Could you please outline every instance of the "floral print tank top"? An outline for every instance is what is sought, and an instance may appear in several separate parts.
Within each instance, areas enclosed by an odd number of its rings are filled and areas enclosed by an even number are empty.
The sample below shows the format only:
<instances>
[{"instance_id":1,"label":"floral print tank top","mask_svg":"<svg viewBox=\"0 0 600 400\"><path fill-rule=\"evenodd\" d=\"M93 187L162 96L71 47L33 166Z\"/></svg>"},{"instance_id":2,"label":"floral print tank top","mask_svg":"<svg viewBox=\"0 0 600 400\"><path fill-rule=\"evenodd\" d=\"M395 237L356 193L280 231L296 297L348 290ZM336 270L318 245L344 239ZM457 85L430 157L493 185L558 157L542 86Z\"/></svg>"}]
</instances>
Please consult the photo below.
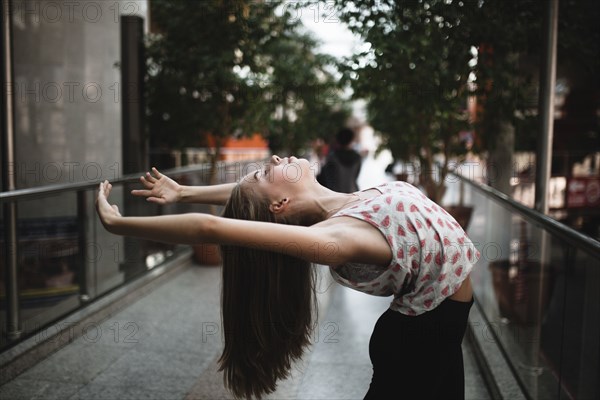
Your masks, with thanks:
<instances>
[{"instance_id":1,"label":"floral print tank top","mask_svg":"<svg viewBox=\"0 0 600 400\"><path fill-rule=\"evenodd\" d=\"M375 187L380 194L336 213L332 217L353 217L369 223L378 229L387 240L393 254L390 264L385 267L363 264L351 263L329 268L334 280L343 285L362 292L379 296L395 296L389 308L407 315L418 315L433 309L458 290L481 255L459 224L445 210L428 198L417 188L405 182L392 182Z\"/></svg>"}]
</instances>

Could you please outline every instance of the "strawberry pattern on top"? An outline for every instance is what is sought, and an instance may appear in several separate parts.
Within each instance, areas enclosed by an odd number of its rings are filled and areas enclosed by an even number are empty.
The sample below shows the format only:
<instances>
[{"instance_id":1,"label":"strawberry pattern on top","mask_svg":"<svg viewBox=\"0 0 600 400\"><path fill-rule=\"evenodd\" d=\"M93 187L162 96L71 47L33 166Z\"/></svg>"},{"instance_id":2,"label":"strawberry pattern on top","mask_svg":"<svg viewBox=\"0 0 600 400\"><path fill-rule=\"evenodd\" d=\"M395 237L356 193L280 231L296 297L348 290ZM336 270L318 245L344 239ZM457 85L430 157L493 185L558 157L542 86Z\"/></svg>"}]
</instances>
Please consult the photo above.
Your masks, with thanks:
<instances>
[{"instance_id":1,"label":"strawberry pattern on top","mask_svg":"<svg viewBox=\"0 0 600 400\"><path fill-rule=\"evenodd\" d=\"M330 269L333 278L339 283L350 288L366 293L379 296L395 296L389 308L407 315L418 315L433 309L458 290L481 255L459 224L441 207L428 198L417 188L405 182L391 182L375 187L380 194L336 213L332 217L353 217L367 222L379 229L387 240L393 254L390 264L385 267L364 264L350 263Z\"/></svg>"}]
</instances>

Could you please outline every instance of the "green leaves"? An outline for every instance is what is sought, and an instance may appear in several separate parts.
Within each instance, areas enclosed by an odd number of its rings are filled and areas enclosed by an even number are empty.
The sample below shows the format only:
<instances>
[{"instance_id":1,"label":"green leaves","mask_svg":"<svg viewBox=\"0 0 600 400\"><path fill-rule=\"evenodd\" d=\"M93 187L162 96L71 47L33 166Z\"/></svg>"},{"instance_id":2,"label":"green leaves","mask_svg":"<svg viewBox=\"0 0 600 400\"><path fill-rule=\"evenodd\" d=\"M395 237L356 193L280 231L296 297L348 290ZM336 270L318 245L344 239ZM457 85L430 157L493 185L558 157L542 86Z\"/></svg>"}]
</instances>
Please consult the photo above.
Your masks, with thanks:
<instances>
[{"instance_id":1,"label":"green leaves","mask_svg":"<svg viewBox=\"0 0 600 400\"><path fill-rule=\"evenodd\" d=\"M296 149L321 131L315 127L315 115L325 119L341 109L340 98L328 95L340 91L330 69L335 63L330 57L316 53L317 42L308 35L299 32L299 19L291 17L289 7L282 7L283 1L258 2L246 0L228 1L193 1L153 0L150 4L155 33L148 38L147 49L148 75L147 80L147 103L151 134L155 141L173 147L202 146L206 132L220 138L234 134L250 134L258 131L267 136L275 136L283 147Z\"/></svg>"},{"instance_id":2,"label":"green leaves","mask_svg":"<svg viewBox=\"0 0 600 400\"><path fill-rule=\"evenodd\" d=\"M475 130L477 137L475 143L479 150L489 150L501 123L515 124L520 149L531 149L536 132L537 82L541 56L542 19L546 2L537 0L506 1L502 0L353 0L335 0L339 17L371 47L368 52L356 55L344 63L344 79L351 83L356 97L368 99L369 122L383 137L385 146L391 149L395 157L408 161L415 158L427 165L427 156L438 151L447 156L460 156L465 150L458 140L460 130ZM562 69L574 87L598 87L597 72L600 68L599 50L600 32L597 28L599 9L595 1L581 0L561 0L559 4L559 74ZM478 96L476 126L469 126L466 118L467 96ZM477 49L475 59L472 54L472 49ZM469 76L477 79L470 83Z\"/></svg>"},{"instance_id":3,"label":"green leaves","mask_svg":"<svg viewBox=\"0 0 600 400\"><path fill-rule=\"evenodd\" d=\"M349 2L340 0L336 3L341 12L340 18L347 22L355 33L360 34L371 46L369 53L354 56L345 63L344 76L351 84L356 97L368 99L369 121L382 136L384 146L390 149L396 159L408 162L418 160L425 171L432 171L433 155L439 152L447 155L464 153L467 149L459 144L459 131L469 129L466 116L467 98L469 94L468 80L471 69L469 65L471 43L460 33L459 18L461 12L458 2L438 1L357 1Z\"/></svg>"}]
</instances>

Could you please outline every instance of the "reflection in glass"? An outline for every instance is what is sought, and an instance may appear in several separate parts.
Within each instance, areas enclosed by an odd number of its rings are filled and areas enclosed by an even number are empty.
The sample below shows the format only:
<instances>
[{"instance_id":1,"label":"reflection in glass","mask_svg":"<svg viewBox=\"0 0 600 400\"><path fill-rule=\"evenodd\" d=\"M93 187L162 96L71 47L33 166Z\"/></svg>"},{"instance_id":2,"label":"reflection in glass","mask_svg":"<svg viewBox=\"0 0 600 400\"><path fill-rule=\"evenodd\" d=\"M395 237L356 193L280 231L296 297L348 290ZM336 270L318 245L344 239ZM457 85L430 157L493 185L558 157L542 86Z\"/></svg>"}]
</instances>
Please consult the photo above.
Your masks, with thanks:
<instances>
[{"instance_id":1,"label":"reflection in glass","mask_svg":"<svg viewBox=\"0 0 600 400\"><path fill-rule=\"evenodd\" d=\"M600 316L600 263L597 255L591 254L560 238L524 217L515 209L503 205L471 185L465 185L466 204L474 207L468 233L483 254L471 276L478 306L486 318L488 331L493 334L492 340L500 346L528 397L535 399L597 398L599 394Z\"/></svg>"}]
</instances>

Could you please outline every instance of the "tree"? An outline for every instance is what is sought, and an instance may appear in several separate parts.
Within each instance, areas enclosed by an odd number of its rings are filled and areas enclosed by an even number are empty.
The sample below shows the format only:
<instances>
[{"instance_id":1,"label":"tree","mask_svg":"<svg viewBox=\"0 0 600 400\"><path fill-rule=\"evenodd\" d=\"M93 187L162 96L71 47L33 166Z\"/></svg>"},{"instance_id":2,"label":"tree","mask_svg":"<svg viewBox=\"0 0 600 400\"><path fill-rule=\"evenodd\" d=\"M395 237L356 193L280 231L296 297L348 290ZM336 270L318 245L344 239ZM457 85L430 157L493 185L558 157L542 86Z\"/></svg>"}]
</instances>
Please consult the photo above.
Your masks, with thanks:
<instances>
[{"instance_id":1,"label":"tree","mask_svg":"<svg viewBox=\"0 0 600 400\"><path fill-rule=\"evenodd\" d=\"M343 96L340 83L334 76L336 61L333 57L317 53L315 49L318 43L311 35L294 30L285 32L278 40L270 42L265 48L265 57L269 58L272 69L269 78L269 104L271 113L274 117L269 122L268 129L273 151L285 151L298 155L309 140L330 135L341 127L349 117L349 111Z\"/></svg>"},{"instance_id":2,"label":"tree","mask_svg":"<svg viewBox=\"0 0 600 400\"><path fill-rule=\"evenodd\" d=\"M284 147L296 151L315 135L313 117L317 114L325 119L341 110L339 102L329 106L325 100L315 94L335 85L331 76L326 71L332 60L315 52L316 42L306 34L299 33L300 21L292 18L282 1L257 2L248 0L195 2L156 0L151 2L151 13L156 31L147 41L148 69L147 86L150 134L155 143L175 147L206 145L203 141L208 133L215 139L215 153L212 158L213 166L218 156L221 144L227 136L259 132L277 140Z\"/></svg>"},{"instance_id":3,"label":"tree","mask_svg":"<svg viewBox=\"0 0 600 400\"><path fill-rule=\"evenodd\" d=\"M192 2L157 0L150 3L153 22L159 32L149 37L147 49L149 74L147 80L149 118L152 138L157 142L172 147L200 145L208 132L215 138L216 152L213 156L213 164L224 139L237 129L247 128L256 122L254 115L247 112L261 103L256 101L258 87L244 77L243 71L248 70L260 71L260 66L255 63L255 53L260 50L260 44L270 39L273 32L282 27L281 21L271 17L276 3L256 3L242 0L226 2Z\"/></svg>"},{"instance_id":4,"label":"tree","mask_svg":"<svg viewBox=\"0 0 600 400\"><path fill-rule=\"evenodd\" d=\"M465 40L459 17L459 4L435 0L427 3L411 1L361 1L345 2L340 0L337 4L342 11L342 17L352 31L360 35L370 48L348 60L345 72L357 96L368 100L369 119L375 130L382 134L384 146L390 149L395 159L407 161L417 158L420 166L419 180L431 198L439 202L445 191L444 180L449 168L450 156L467 152L458 139L458 132L468 129L467 102L471 54L469 43ZM439 153L444 155L438 177L434 156Z\"/></svg>"},{"instance_id":5,"label":"tree","mask_svg":"<svg viewBox=\"0 0 600 400\"><path fill-rule=\"evenodd\" d=\"M375 128L382 132L386 143L397 157L417 156L428 167L427 154L439 151L446 157L455 151L447 145L458 145L456 133L463 125L459 116L469 92L478 98L475 150L490 152L490 159L504 172L511 171L516 132L516 146L522 150L534 150L537 133L537 78L539 67L544 3L537 0L508 1L470 0L381 0L347 1L337 0L336 4L344 21L370 45L370 49L347 61L346 72L357 95L368 99L370 119ZM596 26L599 10L591 0L560 0L558 35L559 68L575 88L592 87L589 98L598 93L597 71L600 67L598 55L599 32ZM502 179L489 182L507 193L509 173L504 173ZM589 140L580 137L575 143L585 143L586 153L590 151ZM436 192L425 185L432 198L438 198L443 189ZM476 79L470 86L467 79L471 72ZM472 49L476 49L476 59L472 59ZM441 182L445 176L442 166Z\"/></svg>"},{"instance_id":6,"label":"tree","mask_svg":"<svg viewBox=\"0 0 600 400\"><path fill-rule=\"evenodd\" d=\"M478 49L478 62L473 68L478 80L475 89L478 105L477 109L476 126L478 137L476 147L480 150L488 150L488 184L507 194L511 193L510 178L513 171L513 154L515 147L516 129L520 130L518 137L524 137L523 132L532 133L537 132L536 126L537 102L537 86L534 78L539 69L539 55L535 51L541 47L541 26L544 2L526 0L519 2L485 2L480 4L470 3L463 17L465 27L469 30L471 43Z\"/></svg>"},{"instance_id":7,"label":"tree","mask_svg":"<svg viewBox=\"0 0 600 400\"><path fill-rule=\"evenodd\" d=\"M427 3L412 1L359 1L347 2L339 0L337 4L341 11L341 16L352 31L360 35L370 48L346 61L345 75L353 87L356 97L367 99L369 119L375 130L382 134L384 146L390 149L395 159L408 161L417 158L420 165L419 179L430 197L438 202L445 192L444 180L449 168L450 157L467 151L459 142L459 131L469 128L466 108L468 95L469 61L472 57L469 43L464 37L465 33L460 25L459 4L450 2L433 0ZM434 156L439 153L444 155L439 177L435 177L436 172Z\"/></svg>"}]
</instances>

